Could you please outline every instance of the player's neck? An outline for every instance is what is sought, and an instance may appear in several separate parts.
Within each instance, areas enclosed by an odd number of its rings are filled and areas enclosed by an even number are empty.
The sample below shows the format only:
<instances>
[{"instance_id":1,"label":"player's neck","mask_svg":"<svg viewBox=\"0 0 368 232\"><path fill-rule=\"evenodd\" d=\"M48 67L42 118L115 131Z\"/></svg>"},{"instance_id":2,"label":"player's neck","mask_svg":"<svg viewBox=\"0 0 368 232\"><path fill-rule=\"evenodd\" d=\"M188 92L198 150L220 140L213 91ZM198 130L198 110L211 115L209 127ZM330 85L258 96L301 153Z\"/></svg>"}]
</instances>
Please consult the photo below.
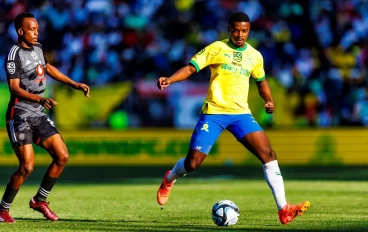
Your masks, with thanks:
<instances>
[{"instance_id":1,"label":"player's neck","mask_svg":"<svg viewBox=\"0 0 368 232\"><path fill-rule=\"evenodd\" d=\"M32 47L32 45L30 44L28 44L22 40L18 40L18 45L22 47L23 48L27 49L31 49Z\"/></svg>"}]
</instances>

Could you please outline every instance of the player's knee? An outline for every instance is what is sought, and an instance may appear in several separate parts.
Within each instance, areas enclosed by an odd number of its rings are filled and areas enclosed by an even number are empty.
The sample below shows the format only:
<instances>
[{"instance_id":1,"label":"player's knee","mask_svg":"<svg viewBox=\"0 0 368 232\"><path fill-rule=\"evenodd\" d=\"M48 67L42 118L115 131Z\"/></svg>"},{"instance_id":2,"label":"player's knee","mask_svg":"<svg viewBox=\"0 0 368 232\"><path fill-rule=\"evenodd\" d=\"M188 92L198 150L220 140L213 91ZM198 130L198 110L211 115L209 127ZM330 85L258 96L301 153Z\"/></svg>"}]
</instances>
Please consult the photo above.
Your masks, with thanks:
<instances>
[{"instance_id":1,"label":"player's knee","mask_svg":"<svg viewBox=\"0 0 368 232\"><path fill-rule=\"evenodd\" d=\"M32 173L34 168L34 164L32 163L23 163L25 164L21 164L19 170L18 168L18 173L22 176L27 177Z\"/></svg>"},{"instance_id":2,"label":"player's knee","mask_svg":"<svg viewBox=\"0 0 368 232\"><path fill-rule=\"evenodd\" d=\"M264 163L266 163L276 160L276 152L274 150L270 149L269 149L265 151L265 155L266 153Z\"/></svg>"},{"instance_id":3,"label":"player's knee","mask_svg":"<svg viewBox=\"0 0 368 232\"><path fill-rule=\"evenodd\" d=\"M61 151L63 152L59 152L55 160L54 161L60 166L65 166L69 159L69 155L68 151Z\"/></svg>"},{"instance_id":4,"label":"player's knee","mask_svg":"<svg viewBox=\"0 0 368 232\"><path fill-rule=\"evenodd\" d=\"M185 168L187 172L189 172L193 171L198 168L199 165L196 159L186 159L184 165L185 163Z\"/></svg>"}]
</instances>

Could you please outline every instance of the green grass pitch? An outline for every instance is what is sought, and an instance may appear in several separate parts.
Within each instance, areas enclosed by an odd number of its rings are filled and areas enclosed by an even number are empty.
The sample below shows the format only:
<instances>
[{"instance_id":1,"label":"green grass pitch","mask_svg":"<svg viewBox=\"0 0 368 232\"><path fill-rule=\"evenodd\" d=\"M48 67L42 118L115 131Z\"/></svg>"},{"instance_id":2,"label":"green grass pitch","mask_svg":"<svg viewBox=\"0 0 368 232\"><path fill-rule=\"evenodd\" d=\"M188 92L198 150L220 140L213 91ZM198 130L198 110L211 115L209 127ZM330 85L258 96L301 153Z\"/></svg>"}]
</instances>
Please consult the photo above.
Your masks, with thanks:
<instances>
[{"instance_id":1,"label":"green grass pitch","mask_svg":"<svg viewBox=\"0 0 368 232\"><path fill-rule=\"evenodd\" d=\"M170 200L162 209L156 202L156 192L161 180L142 180L128 183L114 184L100 184L82 185L60 184L55 186L48 200L52 201L49 207L56 212L61 220L57 222L51 222L44 219L41 214L28 208L28 201L38 189L38 185L26 185L22 187L12 206L11 214L16 220L15 224L0 223L0 231L368 231L368 181L285 181L287 200L294 204L306 200L311 200L311 208L302 216L297 218L290 224L286 226L281 224L278 219L276 207L271 193L265 181L257 180L235 180L201 179L185 177L175 184ZM233 201L239 206L241 214L237 225L230 227L218 227L212 222L210 214L213 205L217 200L228 199Z\"/></svg>"}]
</instances>

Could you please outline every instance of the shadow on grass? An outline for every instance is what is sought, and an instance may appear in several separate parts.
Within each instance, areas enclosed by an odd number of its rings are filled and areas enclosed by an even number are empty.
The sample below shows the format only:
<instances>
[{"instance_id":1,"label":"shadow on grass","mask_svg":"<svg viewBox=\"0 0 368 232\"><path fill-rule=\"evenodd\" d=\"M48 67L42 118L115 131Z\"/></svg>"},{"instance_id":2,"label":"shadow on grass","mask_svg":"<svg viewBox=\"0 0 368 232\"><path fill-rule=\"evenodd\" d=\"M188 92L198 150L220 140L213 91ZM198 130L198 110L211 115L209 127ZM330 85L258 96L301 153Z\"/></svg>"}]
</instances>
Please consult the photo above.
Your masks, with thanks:
<instances>
[{"instance_id":1,"label":"shadow on grass","mask_svg":"<svg viewBox=\"0 0 368 232\"><path fill-rule=\"evenodd\" d=\"M127 220L121 219L123 220L102 220L96 219L98 220L92 219L60 219L57 221L51 221L44 218L31 218L15 217L14 219L17 221L37 222L41 222L43 221L52 223L63 222L70 222L89 223L138 223L138 222L142 223L142 221Z\"/></svg>"}]
</instances>

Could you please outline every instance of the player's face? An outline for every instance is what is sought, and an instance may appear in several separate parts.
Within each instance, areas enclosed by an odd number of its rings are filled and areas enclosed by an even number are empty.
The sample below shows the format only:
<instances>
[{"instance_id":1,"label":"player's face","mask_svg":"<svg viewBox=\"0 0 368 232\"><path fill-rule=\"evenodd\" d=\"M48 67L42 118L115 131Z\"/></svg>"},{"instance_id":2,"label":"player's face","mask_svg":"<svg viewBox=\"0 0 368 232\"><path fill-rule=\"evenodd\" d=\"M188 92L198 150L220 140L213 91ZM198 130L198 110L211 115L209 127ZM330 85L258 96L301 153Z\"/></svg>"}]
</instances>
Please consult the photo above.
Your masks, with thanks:
<instances>
[{"instance_id":1,"label":"player's face","mask_svg":"<svg viewBox=\"0 0 368 232\"><path fill-rule=\"evenodd\" d=\"M233 24L228 27L230 34L230 39L233 44L237 47L243 47L248 37L250 29L250 23L248 22L234 22Z\"/></svg>"},{"instance_id":2,"label":"player's face","mask_svg":"<svg viewBox=\"0 0 368 232\"><path fill-rule=\"evenodd\" d=\"M22 27L19 29L18 30L19 35L21 35L26 43L28 44L32 44L32 45L36 44L38 40L38 36L39 26L37 20L33 18L25 18L23 21Z\"/></svg>"}]
</instances>

